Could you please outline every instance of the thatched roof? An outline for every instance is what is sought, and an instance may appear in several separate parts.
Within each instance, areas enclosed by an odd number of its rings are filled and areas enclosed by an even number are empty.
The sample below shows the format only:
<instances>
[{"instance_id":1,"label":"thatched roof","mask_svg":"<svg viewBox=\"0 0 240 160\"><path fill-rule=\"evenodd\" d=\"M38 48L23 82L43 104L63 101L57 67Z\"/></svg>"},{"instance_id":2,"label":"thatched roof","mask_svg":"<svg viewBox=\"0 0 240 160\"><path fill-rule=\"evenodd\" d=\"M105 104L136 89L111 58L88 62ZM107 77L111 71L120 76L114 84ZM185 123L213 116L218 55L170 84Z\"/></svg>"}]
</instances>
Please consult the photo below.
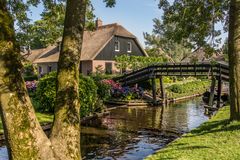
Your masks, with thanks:
<instances>
[{"instance_id":1,"label":"thatched roof","mask_svg":"<svg viewBox=\"0 0 240 160\"><path fill-rule=\"evenodd\" d=\"M86 31L84 32L81 57L81 60L93 60L108 43L114 36L118 36L130 38L135 39L137 42L137 39L133 34L128 31L122 26L116 23L113 24L105 25L98 27L98 29L94 31ZM32 55L26 58L33 63L35 63L58 62L59 56L59 48L56 44L54 47L50 48L43 49L45 53L38 53L40 52L34 53L37 51L33 50L32 52L33 55ZM35 57L36 58L31 58L31 57Z\"/></svg>"},{"instance_id":2,"label":"thatched roof","mask_svg":"<svg viewBox=\"0 0 240 160\"><path fill-rule=\"evenodd\" d=\"M218 61L224 61L224 57L222 53L220 53L216 52L212 54L212 55L208 57L205 52L203 48L201 48L193 52L188 56L181 61L184 62L189 62L187 63L196 62L203 62Z\"/></svg>"}]
</instances>

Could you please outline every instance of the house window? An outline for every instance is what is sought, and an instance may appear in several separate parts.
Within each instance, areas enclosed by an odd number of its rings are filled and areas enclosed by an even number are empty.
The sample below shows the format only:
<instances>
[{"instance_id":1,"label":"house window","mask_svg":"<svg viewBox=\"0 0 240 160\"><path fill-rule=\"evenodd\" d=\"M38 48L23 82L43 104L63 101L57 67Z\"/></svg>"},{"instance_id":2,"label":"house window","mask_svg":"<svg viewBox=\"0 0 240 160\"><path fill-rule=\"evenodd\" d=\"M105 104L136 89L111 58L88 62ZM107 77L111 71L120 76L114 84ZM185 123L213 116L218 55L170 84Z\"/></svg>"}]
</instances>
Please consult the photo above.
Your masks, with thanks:
<instances>
[{"instance_id":1,"label":"house window","mask_svg":"<svg viewBox=\"0 0 240 160\"><path fill-rule=\"evenodd\" d=\"M112 63L106 62L105 65L105 73L108 74L112 74Z\"/></svg>"},{"instance_id":2,"label":"house window","mask_svg":"<svg viewBox=\"0 0 240 160\"><path fill-rule=\"evenodd\" d=\"M42 70L43 71L41 66L38 67L39 74L42 74Z\"/></svg>"},{"instance_id":3,"label":"house window","mask_svg":"<svg viewBox=\"0 0 240 160\"><path fill-rule=\"evenodd\" d=\"M52 66L50 64L48 67L48 73L52 71Z\"/></svg>"},{"instance_id":4,"label":"house window","mask_svg":"<svg viewBox=\"0 0 240 160\"><path fill-rule=\"evenodd\" d=\"M130 53L132 52L132 43L130 42L128 42L127 48L127 52Z\"/></svg>"},{"instance_id":5,"label":"house window","mask_svg":"<svg viewBox=\"0 0 240 160\"><path fill-rule=\"evenodd\" d=\"M120 50L120 42L119 41L115 41L115 51L119 52Z\"/></svg>"}]
</instances>

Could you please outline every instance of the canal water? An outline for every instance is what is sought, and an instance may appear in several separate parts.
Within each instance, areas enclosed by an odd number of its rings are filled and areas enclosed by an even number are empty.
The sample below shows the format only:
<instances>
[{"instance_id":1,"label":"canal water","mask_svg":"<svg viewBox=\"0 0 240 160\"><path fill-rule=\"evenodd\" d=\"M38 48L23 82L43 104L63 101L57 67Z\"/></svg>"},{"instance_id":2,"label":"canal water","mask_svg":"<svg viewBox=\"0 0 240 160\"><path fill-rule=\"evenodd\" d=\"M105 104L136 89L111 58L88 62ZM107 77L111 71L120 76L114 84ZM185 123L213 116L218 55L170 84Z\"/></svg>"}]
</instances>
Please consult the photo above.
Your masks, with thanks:
<instances>
[{"instance_id":1,"label":"canal water","mask_svg":"<svg viewBox=\"0 0 240 160\"><path fill-rule=\"evenodd\" d=\"M204 107L201 98L197 98L192 100L163 107L162 106L156 107L144 107L118 108L111 110L109 114L97 120L97 124L86 126L81 126L81 150L83 159L96 159L113 160L117 159L122 160L124 159L129 160L139 160L149 155L162 148L182 134L188 132L209 119L204 113ZM7 160L7 152L5 147L0 147L0 160Z\"/></svg>"}]
</instances>

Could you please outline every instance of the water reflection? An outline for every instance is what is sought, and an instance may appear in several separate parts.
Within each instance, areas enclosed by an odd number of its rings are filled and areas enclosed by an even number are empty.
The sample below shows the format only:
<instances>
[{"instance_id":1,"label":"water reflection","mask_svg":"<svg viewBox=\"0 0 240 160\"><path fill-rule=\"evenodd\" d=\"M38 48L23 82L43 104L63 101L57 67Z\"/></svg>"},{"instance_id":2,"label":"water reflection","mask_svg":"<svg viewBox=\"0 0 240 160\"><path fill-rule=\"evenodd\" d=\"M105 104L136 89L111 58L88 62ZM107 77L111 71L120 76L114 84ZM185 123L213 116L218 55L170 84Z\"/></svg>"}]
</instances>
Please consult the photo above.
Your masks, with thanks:
<instances>
[{"instance_id":1,"label":"water reflection","mask_svg":"<svg viewBox=\"0 0 240 160\"><path fill-rule=\"evenodd\" d=\"M87 126L81 126L81 150L83 159L102 159L106 160L111 159L130 159L135 160L142 159L148 155L163 147L177 137L177 133L185 133L195 128L208 119L204 114L204 108L201 104L201 97L193 100L163 107L146 107L124 108L118 108L111 111L110 114L98 120L98 124L102 124L95 127L97 125ZM6 147L0 147L0 160L6 160L8 159Z\"/></svg>"},{"instance_id":2,"label":"water reflection","mask_svg":"<svg viewBox=\"0 0 240 160\"><path fill-rule=\"evenodd\" d=\"M146 156L161 148L178 136L174 133L185 133L198 126L209 118L204 115L204 109L199 98L186 102L184 102L163 107L150 107L120 108L112 110L110 114L100 119L103 124L97 128L91 127L82 127L82 134L81 138L83 159L142 159Z\"/></svg>"}]
</instances>

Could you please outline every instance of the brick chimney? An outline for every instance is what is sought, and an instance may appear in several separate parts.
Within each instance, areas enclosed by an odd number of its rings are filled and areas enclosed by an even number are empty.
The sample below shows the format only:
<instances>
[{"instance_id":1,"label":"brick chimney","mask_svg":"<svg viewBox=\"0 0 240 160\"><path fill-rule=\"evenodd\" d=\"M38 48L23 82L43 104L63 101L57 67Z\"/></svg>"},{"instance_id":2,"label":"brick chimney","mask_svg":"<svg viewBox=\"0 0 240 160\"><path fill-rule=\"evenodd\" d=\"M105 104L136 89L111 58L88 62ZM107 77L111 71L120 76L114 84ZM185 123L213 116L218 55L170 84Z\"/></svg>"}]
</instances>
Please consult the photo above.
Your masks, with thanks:
<instances>
[{"instance_id":1,"label":"brick chimney","mask_svg":"<svg viewBox=\"0 0 240 160\"><path fill-rule=\"evenodd\" d=\"M103 21L99 18L97 18L96 23L96 29L97 29L101 26L103 25Z\"/></svg>"}]
</instances>

